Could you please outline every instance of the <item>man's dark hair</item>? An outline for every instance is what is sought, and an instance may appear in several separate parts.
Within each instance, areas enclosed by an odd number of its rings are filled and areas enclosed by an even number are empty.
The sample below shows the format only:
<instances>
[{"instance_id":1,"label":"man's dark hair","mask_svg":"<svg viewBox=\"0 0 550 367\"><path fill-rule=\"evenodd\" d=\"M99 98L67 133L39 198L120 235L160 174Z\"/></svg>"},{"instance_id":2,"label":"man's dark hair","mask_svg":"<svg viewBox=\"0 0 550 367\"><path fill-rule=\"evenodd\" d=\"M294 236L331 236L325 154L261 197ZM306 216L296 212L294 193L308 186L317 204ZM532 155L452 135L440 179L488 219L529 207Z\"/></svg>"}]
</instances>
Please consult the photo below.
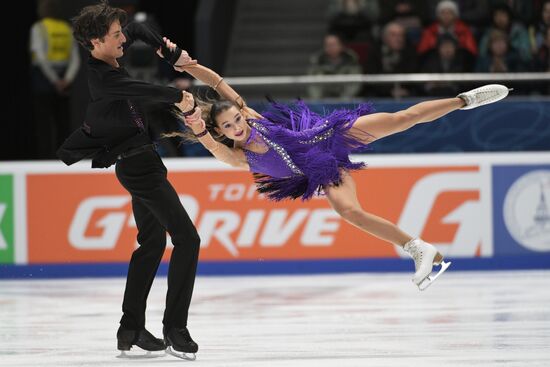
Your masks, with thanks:
<instances>
[{"instance_id":1,"label":"man's dark hair","mask_svg":"<svg viewBox=\"0 0 550 367\"><path fill-rule=\"evenodd\" d=\"M110 6L107 0L103 0L98 4L84 7L76 17L72 18L75 39L84 47L90 51L94 48L90 40L97 38L101 39L106 36L112 23L118 20L123 26L126 22L127 16L124 10Z\"/></svg>"}]
</instances>

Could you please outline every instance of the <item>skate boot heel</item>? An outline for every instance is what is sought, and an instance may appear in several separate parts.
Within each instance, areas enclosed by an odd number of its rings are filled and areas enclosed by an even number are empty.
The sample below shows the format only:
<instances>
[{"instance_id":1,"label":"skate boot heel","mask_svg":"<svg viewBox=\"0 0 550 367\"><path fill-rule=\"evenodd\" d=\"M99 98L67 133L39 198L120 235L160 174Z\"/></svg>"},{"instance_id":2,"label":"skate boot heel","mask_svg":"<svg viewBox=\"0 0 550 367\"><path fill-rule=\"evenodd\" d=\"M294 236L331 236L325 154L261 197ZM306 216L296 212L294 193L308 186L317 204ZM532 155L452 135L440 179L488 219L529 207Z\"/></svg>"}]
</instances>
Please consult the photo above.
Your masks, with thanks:
<instances>
[{"instance_id":1,"label":"skate boot heel","mask_svg":"<svg viewBox=\"0 0 550 367\"><path fill-rule=\"evenodd\" d=\"M443 262L443 258L442 254L438 252L434 258L433 263L435 265L439 265Z\"/></svg>"},{"instance_id":2,"label":"skate boot heel","mask_svg":"<svg viewBox=\"0 0 550 367\"><path fill-rule=\"evenodd\" d=\"M125 341L118 340L117 345L117 349L121 351L129 351L131 348L132 344L128 342L123 342Z\"/></svg>"},{"instance_id":3,"label":"skate boot heel","mask_svg":"<svg viewBox=\"0 0 550 367\"><path fill-rule=\"evenodd\" d=\"M432 245L421 240L422 239L415 238L404 245L404 250L413 258L415 265L415 273L412 280L418 287L422 291L426 289L450 266L451 262L445 262L441 253ZM432 277L431 274L434 266L441 266L439 272Z\"/></svg>"}]
</instances>

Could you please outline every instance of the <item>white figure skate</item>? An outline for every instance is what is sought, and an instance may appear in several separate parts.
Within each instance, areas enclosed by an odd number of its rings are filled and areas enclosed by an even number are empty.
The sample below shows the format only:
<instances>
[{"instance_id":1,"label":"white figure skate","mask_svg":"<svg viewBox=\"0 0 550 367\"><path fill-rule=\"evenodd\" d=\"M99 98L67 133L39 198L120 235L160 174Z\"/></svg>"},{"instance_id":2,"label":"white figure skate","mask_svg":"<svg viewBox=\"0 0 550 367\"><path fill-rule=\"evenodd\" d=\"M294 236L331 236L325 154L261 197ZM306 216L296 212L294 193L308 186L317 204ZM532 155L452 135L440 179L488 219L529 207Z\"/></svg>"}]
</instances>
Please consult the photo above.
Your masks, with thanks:
<instances>
[{"instance_id":1,"label":"white figure skate","mask_svg":"<svg viewBox=\"0 0 550 367\"><path fill-rule=\"evenodd\" d=\"M443 257L433 245L427 243L420 239L417 238L410 241L404 245L404 250L413 258L415 265L415 273L412 280L418 287L422 291L428 288L452 263L443 261ZM433 276L431 276L433 265L441 265L439 272Z\"/></svg>"},{"instance_id":2,"label":"white figure skate","mask_svg":"<svg viewBox=\"0 0 550 367\"><path fill-rule=\"evenodd\" d=\"M465 110L471 109L488 104L498 101L506 97L511 89L503 85L495 84L490 84L460 94L456 97L463 99L466 105L460 109Z\"/></svg>"}]
</instances>

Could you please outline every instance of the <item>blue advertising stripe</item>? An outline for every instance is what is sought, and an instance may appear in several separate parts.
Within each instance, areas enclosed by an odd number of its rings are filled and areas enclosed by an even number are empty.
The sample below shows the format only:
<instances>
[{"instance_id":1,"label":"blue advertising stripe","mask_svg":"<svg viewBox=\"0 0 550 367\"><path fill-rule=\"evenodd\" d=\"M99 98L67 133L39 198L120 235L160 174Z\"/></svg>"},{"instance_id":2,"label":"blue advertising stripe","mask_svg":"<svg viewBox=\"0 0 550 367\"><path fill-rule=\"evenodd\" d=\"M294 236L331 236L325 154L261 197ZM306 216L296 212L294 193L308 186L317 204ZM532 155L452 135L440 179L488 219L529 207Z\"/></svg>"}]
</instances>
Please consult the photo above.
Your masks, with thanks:
<instances>
[{"instance_id":1,"label":"blue advertising stripe","mask_svg":"<svg viewBox=\"0 0 550 367\"><path fill-rule=\"evenodd\" d=\"M262 275L305 274L347 273L356 272L414 272L414 266L412 260L402 259L343 259L339 260L276 261L250 261L216 262L211 261L199 263L198 275ZM99 263L97 264L58 264L36 265L0 265L0 279L29 279L95 277L117 277L126 275L127 263ZM506 256L491 258L464 258L450 259L453 263L451 269L457 271L550 269L550 254L542 254L535 256ZM167 275L168 263L162 263L157 274L162 275Z\"/></svg>"}]
</instances>

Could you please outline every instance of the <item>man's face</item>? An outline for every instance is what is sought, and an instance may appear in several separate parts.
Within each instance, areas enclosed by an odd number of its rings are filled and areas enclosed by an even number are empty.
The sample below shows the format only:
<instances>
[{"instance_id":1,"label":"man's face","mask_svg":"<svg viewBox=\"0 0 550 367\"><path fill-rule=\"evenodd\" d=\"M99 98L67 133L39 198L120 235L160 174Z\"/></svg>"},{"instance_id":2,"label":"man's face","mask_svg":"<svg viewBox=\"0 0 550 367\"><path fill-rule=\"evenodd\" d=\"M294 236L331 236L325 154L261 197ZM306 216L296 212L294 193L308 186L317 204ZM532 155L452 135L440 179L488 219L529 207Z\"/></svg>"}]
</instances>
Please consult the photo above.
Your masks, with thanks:
<instances>
[{"instance_id":1,"label":"man's face","mask_svg":"<svg viewBox=\"0 0 550 367\"><path fill-rule=\"evenodd\" d=\"M126 42L126 38L122 32L122 29L119 21L117 20L112 23L106 36L103 37L103 39L93 39L92 43L94 46L94 50L106 56L117 59L123 56L123 49L122 45Z\"/></svg>"}]
</instances>

